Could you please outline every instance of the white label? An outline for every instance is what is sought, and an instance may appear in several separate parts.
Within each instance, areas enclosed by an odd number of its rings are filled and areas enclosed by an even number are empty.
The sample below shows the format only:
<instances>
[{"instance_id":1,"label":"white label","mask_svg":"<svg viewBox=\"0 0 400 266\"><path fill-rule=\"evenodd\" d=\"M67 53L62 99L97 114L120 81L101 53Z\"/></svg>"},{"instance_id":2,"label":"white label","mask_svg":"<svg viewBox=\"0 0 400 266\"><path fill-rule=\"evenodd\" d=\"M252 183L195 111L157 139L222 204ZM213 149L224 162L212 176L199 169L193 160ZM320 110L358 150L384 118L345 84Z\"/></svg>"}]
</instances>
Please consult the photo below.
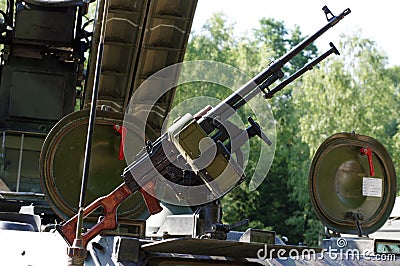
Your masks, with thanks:
<instances>
[{"instance_id":1,"label":"white label","mask_svg":"<svg viewBox=\"0 0 400 266\"><path fill-rule=\"evenodd\" d=\"M365 196L378 197L382 197L382 179L378 178L365 177L363 178L363 182L362 195Z\"/></svg>"}]
</instances>

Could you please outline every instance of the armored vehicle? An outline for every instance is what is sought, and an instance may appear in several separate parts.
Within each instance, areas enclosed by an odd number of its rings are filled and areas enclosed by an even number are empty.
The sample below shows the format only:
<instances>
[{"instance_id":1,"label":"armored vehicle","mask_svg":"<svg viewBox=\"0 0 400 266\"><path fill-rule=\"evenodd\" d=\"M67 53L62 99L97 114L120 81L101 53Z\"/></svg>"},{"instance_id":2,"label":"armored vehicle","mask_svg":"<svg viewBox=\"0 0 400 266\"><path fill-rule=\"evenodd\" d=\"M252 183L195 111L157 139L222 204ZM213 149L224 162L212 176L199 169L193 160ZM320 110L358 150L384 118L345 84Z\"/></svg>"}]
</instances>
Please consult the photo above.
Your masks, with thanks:
<instances>
[{"instance_id":1,"label":"armored vehicle","mask_svg":"<svg viewBox=\"0 0 400 266\"><path fill-rule=\"evenodd\" d=\"M174 89L162 94L154 82L144 91L137 90L158 71L182 61L197 2L193 0L98 0L94 15L90 15L92 1L48 0L9 0L2 16L0 41L3 45L0 86L0 211L1 263L7 265L262 265L285 263L315 263L302 257L288 258L305 252L323 255L318 259L332 262L321 249L286 245L273 232L253 229L238 233L232 229L247 224L246 219L232 225L222 224L220 198L245 179L240 160L231 160L233 153L240 154L240 146L247 139L257 135L268 144L272 144L257 122L249 118L250 124L246 130L235 129L234 137L228 136L226 126L217 119L227 118L256 94L261 93L268 98L328 56L338 52L332 43L331 49L270 90L270 86L283 76L282 67L294 56L349 13L348 9L336 17L324 6L328 24L247 83L216 107L209 107L194 115L185 115L165 132L162 127L172 106ZM394 175L389 158L379 143L356 135L345 135L337 138L346 155L342 161L336 146L330 142L318 152L310 177L315 208L322 221L335 233L357 233L362 236L376 230L388 216L393 203ZM210 201L180 206L158 199L154 186L160 176L173 183L170 187L184 184L190 187L205 185L212 196ZM370 160L381 181L371 180L373 186L380 184L381 196L360 194L358 176L365 173ZM149 116L144 120L130 109L136 105L129 105L131 97L138 94ZM203 169L199 167L201 156L209 151L212 146L216 154ZM172 74L161 78L174 84L180 73L179 69ZM226 170L230 182L213 183ZM327 196L325 182L336 188L335 196ZM337 211L329 202L334 198L342 207ZM155 95L157 100L151 107L145 105ZM205 150L201 147L203 139L211 140ZM355 151L366 148L366 156ZM133 154L127 154L127 142Z\"/></svg>"}]
</instances>

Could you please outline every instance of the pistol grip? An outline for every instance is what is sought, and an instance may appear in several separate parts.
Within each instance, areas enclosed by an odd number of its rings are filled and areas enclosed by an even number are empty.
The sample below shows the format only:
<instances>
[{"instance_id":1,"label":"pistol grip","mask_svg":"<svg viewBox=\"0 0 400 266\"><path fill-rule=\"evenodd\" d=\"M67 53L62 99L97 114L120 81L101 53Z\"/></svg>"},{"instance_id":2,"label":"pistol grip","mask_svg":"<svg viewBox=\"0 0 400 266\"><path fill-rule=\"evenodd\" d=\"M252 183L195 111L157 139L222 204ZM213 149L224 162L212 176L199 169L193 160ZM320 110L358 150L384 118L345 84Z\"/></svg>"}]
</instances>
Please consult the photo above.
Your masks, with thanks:
<instances>
[{"instance_id":1,"label":"pistol grip","mask_svg":"<svg viewBox=\"0 0 400 266\"><path fill-rule=\"evenodd\" d=\"M151 215L156 214L162 211L163 209L160 205L158 199L152 196L153 195L155 195L154 184L155 186L154 182L151 181L144 185L144 188L141 187L139 190L143 197L147 207ZM148 191L152 194L150 194L146 191Z\"/></svg>"}]
</instances>

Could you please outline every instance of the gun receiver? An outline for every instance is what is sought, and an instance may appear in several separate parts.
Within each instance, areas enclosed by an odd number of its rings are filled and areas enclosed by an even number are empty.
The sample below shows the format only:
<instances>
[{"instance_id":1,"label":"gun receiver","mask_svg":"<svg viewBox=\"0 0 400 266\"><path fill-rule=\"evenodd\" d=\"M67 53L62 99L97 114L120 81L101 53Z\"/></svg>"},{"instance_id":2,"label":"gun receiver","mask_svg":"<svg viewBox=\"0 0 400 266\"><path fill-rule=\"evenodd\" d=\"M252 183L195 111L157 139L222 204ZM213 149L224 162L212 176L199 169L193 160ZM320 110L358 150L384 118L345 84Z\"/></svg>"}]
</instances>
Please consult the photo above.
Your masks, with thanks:
<instances>
[{"instance_id":1,"label":"gun receiver","mask_svg":"<svg viewBox=\"0 0 400 266\"><path fill-rule=\"evenodd\" d=\"M234 178L235 187L245 179L241 163L229 159L232 153L238 150L250 137L258 136L270 146L271 142L256 122L249 118L250 125L246 130L235 129L237 133L233 137L225 134L222 122L226 121L243 105L259 93L263 93L266 99L271 98L277 92L333 53L340 55L334 45L330 43L331 49L309 63L271 90L268 87L283 76L282 67L330 28L350 13L350 9L346 9L339 16L333 16L327 7L323 7L328 23L314 34L303 41L216 106L212 108L208 106L193 116L189 114L185 115L153 143L149 142L135 158L131 164L127 166L122 174L124 181L119 187L109 194L96 200L84 209L84 218L101 206L104 215L97 224L82 234L82 246L85 247L90 240L104 230L111 230L117 228L117 216L116 211L119 205L132 194L137 191L142 192L150 213L154 214L162 210L152 191L154 188L154 181L159 175L174 183L194 186L201 184L208 186L211 198L218 199L234 187L227 187L223 188L210 184L223 172L227 172L230 178ZM77 214L61 226L57 228L69 245L73 245L77 223ZM203 139L212 140L211 148L200 151L199 144ZM183 164L191 169L184 171L176 165L182 165L182 158L185 158ZM195 180L188 184L187 179ZM194 178L183 178L189 175ZM151 188L140 189L147 186Z\"/></svg>"}]
</instances>

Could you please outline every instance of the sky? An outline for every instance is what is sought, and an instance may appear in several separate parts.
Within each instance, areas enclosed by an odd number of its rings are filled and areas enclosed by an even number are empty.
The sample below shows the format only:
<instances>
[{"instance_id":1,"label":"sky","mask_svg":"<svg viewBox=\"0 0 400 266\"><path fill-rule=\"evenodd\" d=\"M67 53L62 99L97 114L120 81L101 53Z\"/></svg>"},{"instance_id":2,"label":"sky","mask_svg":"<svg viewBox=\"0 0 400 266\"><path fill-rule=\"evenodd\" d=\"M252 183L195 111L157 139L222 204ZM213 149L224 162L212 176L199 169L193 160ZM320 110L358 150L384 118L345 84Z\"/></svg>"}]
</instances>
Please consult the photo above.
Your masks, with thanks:
<instances>
[{"instance_id":1,"label":"sky","mask_svg":"<svg viewBox=\"0 0 400 266\"><path fill-rule=\"evenodd\" d=\"M233 0L198 0L197 7L193 23L192 30L200 32L202 27L211 14L217 12L222 12L226 14L228 21L235 23L235 34L242 34L248 32L257 27L259 19L264 18L273 18L283 22L288 29L293 29L294 25L298 25L303 35L311 35L322 27L327 23L322 7L326 4L333 14L338 15L346 9L350 7L351 13L317 40L316 44L321 52L329 49L329 42L338 43L340 34L351 34L355 32L360 32L361 37L370 39L376 42L377 46L383 50L388 57L389 66L400 65L400 23L399 19L400 9L400 0L382 0L378 1L366 0L261 0L249 0L245 1Z\"/></svg>"}]
</instances>

